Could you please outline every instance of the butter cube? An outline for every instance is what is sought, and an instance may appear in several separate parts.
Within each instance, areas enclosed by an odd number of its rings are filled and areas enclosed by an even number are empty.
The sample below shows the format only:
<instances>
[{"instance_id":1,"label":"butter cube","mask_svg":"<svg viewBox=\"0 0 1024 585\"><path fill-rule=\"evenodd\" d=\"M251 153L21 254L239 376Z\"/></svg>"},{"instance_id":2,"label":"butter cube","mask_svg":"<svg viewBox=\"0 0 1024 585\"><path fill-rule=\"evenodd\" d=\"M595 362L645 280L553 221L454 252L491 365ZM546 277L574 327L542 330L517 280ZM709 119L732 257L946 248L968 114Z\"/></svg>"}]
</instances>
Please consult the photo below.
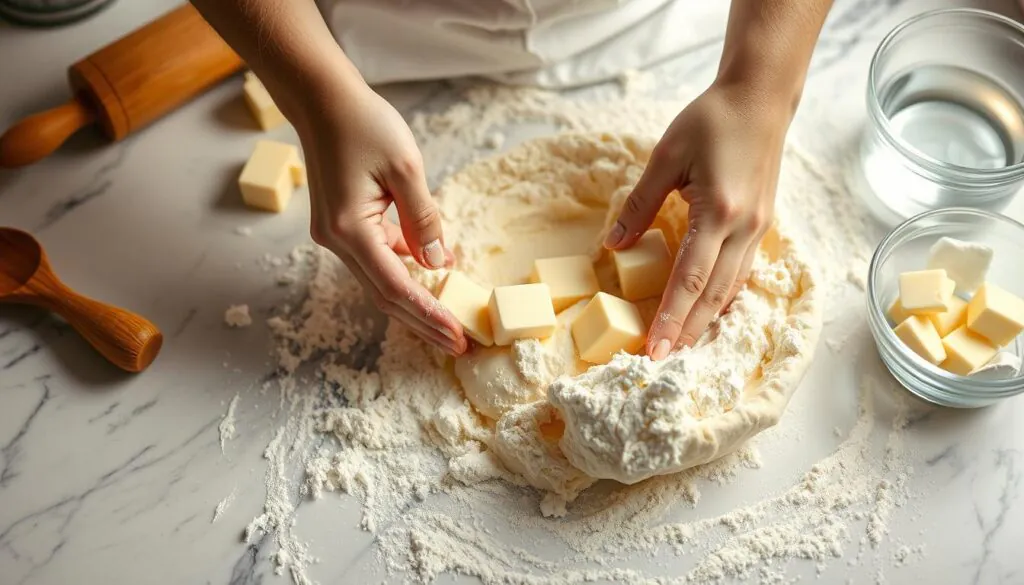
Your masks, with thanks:
<instances>
[{"instance_id":1,"label":"butter cube","mask_svg":"<svg viewBox=\"0 0 1024 585\"><path fill-rule=\"evenodd\" d=\"M633 301L662 296L672 269L672 258L664 235L660 229L651 229L641 236L633 246L627 249L611 251L624 298Z\"/></svg>"},{"instance_id":2,"label":"butter cube","mask_svg":"<svg viewBox=\"0 0 1024 585\"><path fill-rule=\"evenodd\" d=\"M910 316L910 313L906 312L903 308L898 297L892 304L888 310L887 313L894 326L901 323Z\"/></svg>"},{"instance_id":3,"label":"butter cube","mask_svg":"<svg viewBox=\"0 0 1024 585\"><path fill-rule=\"evenodd\" d=\"M516 339L536 338L540 339L548 337L554 332L557 322L548 285L541 283L496 287L491 294L488 309L494 340L497 345L509 345Z\"/></svg>"},{"instance_id":4,"label":"butter cube","mask_svg":"<svg viewBox=\"0 0 1024 585\"><path fill-rule=\"evenodd\" d=\"M968 305L967 324L971 331L986 338L998 347L1007 346L1024 328L1024 300L990 282L985 282L978 290Z\"/></svg>"},{"instance_id":5,"label":"butter cube","mask_svg":"<svg viewBox=\"0 0 1024 585\"><path fill-rule=\"evenodd\" d=\"M600 291L591 300L572 324L572 335L580 358L590 363L601 364L609 362L614 354L620 351L635 352L643 345L645 337L645 327L638 308L632 303Z\"/></svg>"},{"instance_id":6,"label":"butter cube","mask_svg":"<svg viewBox=\"0 0 1024 585\"><path fill-rule=\"evenodd\" d=\"M439 302L452 313L462 326L467 335L484 346L491 346L494 342L491 324L488 313L488 304L492 292L468 278L464 273L457 271L452 271L447 276L437 297Z\"/></svg>"},{"instance_id":7,"label":"butter cube","mask_svg":"<svg viewBox=\"0 0 1024 585\"><path fill-rule=\"evenodd\" d=\"M547 284L550 290L554 311L559 312L581 300L592 296L600 290L598 279L590 258L584 255L576 255L541 259L535 260L534 267L531 277L531 282Z\"/></svg>"},{"instance_id":8,"label":"butter cube","mask_svg":"<svg viewBox=\"0 0 1024 585\"><path fill-rule=\"evenodd\" d=\"M914 352L931 363L937 365L945 361L947 356L941 339L932 323L927 317L919 315L911 315L894 329L897 336Z\"/></svg>"},{"instance_id":9,"label":"butter cube","mask_svg":"<svg viewBox=\"0 0 1024 585\"><path fill-rule=\"evenodd\" d=\"M940 336L944 337L962 325L966 322L967 301L953 295L950 299L950 309L944 312L928 315Z\"/></svg>"},{"instance_id":10,"label":"butter cube","mask_svg":"<svg viewBox=\"0 0 1024 585\"><path fill-rule=\"evenodd\" d=\"M245 73L243 88L244 99L251 113L257 122L265 132L283 124L286 120L261 82L252 71Z\"/></svg>"},{"instance_id":11,"label":"butter cube","mask_svg":"<svg viewBox=\"0 0 1024 585\"><path fill-rule=\"evenodd\" d=\"M976 369L985 365L996 355L998 349L994 347L984 338L969 331L966 326L961 326L943 338L942 343L947 355L946 360L941 363L940 367L957 375L966 376Z\"/></svg>"},{"instance_id":12,"label":"butter cube","mask_svg":"<svg viewBox=\"0 0 1024 585\"><path fill-rule=\"evenodd\" d=\"M285 209L295 188L305 184L305 169L299 157L297 148L292 145L272 141L262 140L257 142L253 153L244 167L239 178L239 185L244 202L251 207L279 213Z\"/></svg>"},{"instance_id":13,"label":"butter cube","mask_svg":"<svg viewBox=\"0 0 1024 585\"><path fill-rule=\"evenodd\" d=\"M911 314L929 314L945 312L950 309L950 303L956 284L948 278L945 271L941 269L930 270L906 272L899 275L900 302L905 311Z\"/></svg>"}]
</instances>

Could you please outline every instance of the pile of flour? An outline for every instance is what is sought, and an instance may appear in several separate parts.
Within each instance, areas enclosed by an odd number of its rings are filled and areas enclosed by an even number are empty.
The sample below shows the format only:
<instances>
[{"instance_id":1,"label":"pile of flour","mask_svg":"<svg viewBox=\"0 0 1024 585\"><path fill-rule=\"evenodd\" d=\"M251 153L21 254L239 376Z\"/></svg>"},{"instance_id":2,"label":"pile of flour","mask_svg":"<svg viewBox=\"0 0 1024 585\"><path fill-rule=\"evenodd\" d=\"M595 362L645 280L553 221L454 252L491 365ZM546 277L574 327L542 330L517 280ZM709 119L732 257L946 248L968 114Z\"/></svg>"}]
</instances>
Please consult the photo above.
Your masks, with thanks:
<instances>
[{"instance_id":1,"label":"pile of flour","mask_svg":"<svg viewBox=\"0 0 1024 585\"><path fill-rule=\"evenodd\" d=\"M285 421L265 451L267 496L264 509L245 530L249 542L268 534L279 547L273 558L277 568L298 583L310 583L310 567L316 563L294 522L301 501L343 491L362 507L360 527L373 533L381 566L413 582L430 582L446 573L473 575L488 583L576 583L600 580L629 583L711 583L727 577L755 578L764 583L785 582L782 572L791 559L809 559L823 572L831 559L872 557L886 536L889 515L907 502L909 473L900 433L906 422L906 405L897 402L891 429L875 432L877 399L892 401L891 381L869 377L862 381L858 421L838 448L781 491L758 495L759 444L785 442L785 428L772 429L756 441L709 464L627 486L601 482L584 491L563 519L546 519L537 508L537 493L487 449L494 425L470 408L443 356L417 342L401 325L389 324L378 347L383 321L371 321L359 285L334 257L314 247L303 247L271 264L300 292L297 307L280 307L268 322L274 336L279 375L266 384L279 390ZM682 104L630 98L628 117L621 101L582 102L532 90L489 88L472 91L465 102L439 114L418 116L413 122L428 162L460 144L478 144L513 125L543 123L574 131L623 131L656 137ZM786 152L779 194L780 215L799 229L816 257L860 262L870 253L859 214L836 178L792 145ZM724 514L699 514L698 520L679 521L680 513L699 511L702 490L738 479L756 501ZM850 262L823 262L822 278L828 302L850 292ZM665 563L676 556L691 567L685 576L666 568ZM766 288L778 272L765 267L759 277ZM832 221L829 232L813 225Z\"/></svg>"}]
</instances>

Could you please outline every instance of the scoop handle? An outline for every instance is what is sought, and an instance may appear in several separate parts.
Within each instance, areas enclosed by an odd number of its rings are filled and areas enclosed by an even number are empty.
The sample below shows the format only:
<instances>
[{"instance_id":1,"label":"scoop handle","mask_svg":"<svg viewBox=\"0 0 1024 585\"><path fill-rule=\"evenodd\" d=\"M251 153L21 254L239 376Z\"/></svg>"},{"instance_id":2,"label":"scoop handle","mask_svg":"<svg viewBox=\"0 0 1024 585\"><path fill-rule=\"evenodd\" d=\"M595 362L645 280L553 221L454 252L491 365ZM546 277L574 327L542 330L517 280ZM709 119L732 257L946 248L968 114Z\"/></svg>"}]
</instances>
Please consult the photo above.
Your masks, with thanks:
<instances>
[{"instance_id":1,"label":"scoop handle","mask_svg":"<svg viewBox=\"0 0 1024 585\"><path fill-rule=\"evenodd\" d=\"M115 365L124 370L135 373L145 370L154 360L162 347L163 337L159 329L147 319L129 311L88 298L70 289L49 272L41 270L26 286L33 295L32 303L45 307L59 314L100 353Z\"/></svg>"},{"instance_id":2,"label":"scoop handle","mask_svg":"<svg viewBox=\"0 0 1024 585\"><path fill-rule=\"evenodd\" d=\"M0 138L0 168L13 168L27 165L46 157L57 149L74 133L95 121L95 112L78 99L73 99L63 105L30 116L8 129Z\"/></svg>"}]
</instances>

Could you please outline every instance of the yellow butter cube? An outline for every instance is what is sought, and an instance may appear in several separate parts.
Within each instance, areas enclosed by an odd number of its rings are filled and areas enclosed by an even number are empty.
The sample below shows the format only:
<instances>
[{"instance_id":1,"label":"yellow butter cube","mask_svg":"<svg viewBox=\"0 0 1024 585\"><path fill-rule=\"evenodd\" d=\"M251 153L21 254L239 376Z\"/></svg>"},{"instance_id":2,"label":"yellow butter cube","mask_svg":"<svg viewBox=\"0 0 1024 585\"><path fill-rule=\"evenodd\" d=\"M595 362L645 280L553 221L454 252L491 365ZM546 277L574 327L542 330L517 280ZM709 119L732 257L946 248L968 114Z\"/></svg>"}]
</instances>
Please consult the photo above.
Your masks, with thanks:
<instances>
[{"instance_id":1,"label":"yellow butter cube","mask_svg":"<svg viewBox=\"0 0 1024 585\"><path fill-rule=\"evenodd\" d=\"M955 289L955 283L947 277L944 269L905 272L899 275L899 297L903 309L910 314L929 314L945 312L950 309L950 300Z\"/></svg>"},{"instance_id":2,"label":"yellow butter cube","mask_svg":"<svg viewBox=\"0 0 1024 585\"><path fill-rule=\"evenodd\" d=\"M973 333L964 325L956 329L943 338L942 341L947 357L941 364L942 369L958 375L966 376L976 369L988 363L996 354L998 349L990 344L985 338Z\"/></svg>"},{"instance_id":3,"label":"yellow butter cube","mask_svg":"<svg viewBox=\"0 0 1024 585\"><path fill-rule=\"evenodd\" d=\"M662 296L671 273L673 260L664 235L660 229L652 229L644 233L632 247L622 250L614 250L612 254L624 298L633 301Z\"/></svg>"},{"instance_id":4,"label":"yellow butter cube","mask_svg":"<svg viewBox=\"0 0 1024 585\"><path fill-rule=\"evenodd\" d=\"M239 178L239 185L244 202L251 207L274 212L282 212L286 207L295 188L305 184L305 170L295 146L272 141L262 140L257 142L253 153L244 167Z\"/></svg>"},{"instance_id":5,"label":"yellow butter cube","mask_svg":"<svg viewBox=\"0 0 1024 585\"><path fill-rule=\"evenodd\" d=\"M534 267L531 277L531 282L548 284L554 309L558 313L581 300L592 296L600 290L598 279L590 258L584 255L569 256L549 258L535 260Z\"/></svg>"},{"instance_id":6,"label":"yellow butter cube","mask_svg":"<svg viewBox=\"0 0 1024 585\"><path fill-rule=\"evenodd\" d=\"M645 337L645 327L638 308L632 303L603 292L598 292L572 324L572 335L580 358L590 363L603 364L609 362L614 354L620 351L631 353L635 352L643 345Z\"/></svg>"},{"instance_id":7,"label":"yellow butter cube","mask_svg":"<svg viewBox=\"0 0 1024 585\"><path fill-rule=\"evenodd\" d=\"M557 322L548 285L541 283L496 287L491 294L488 309L494 340L497 345L509 345L516 339L536 338L541 339L548 337L554 332Z\"/></svg>"},{"instance_id":8,"label":"yellow butter cube","mask_svg":"<svg viewBox=\"0 0 1024 585\"><path fill-rule=\"evenodd\" d=\"M894 332L914 352L931 363L937 365L943 362L947 356L941 339L932 323L927 317L919 315L912 315L895 327Z\"/></svg>"},{"instance_id":9,"label":"yellow butter cube","mask_svg":"<svg viewBox=\"0 0 1024 585\"><path fill-rule=\"evenodd\" d=\"M488 310L491 291L468 278L464 273L457 271L452 271L447 276L438 295L439 302L452 313L462 326L467 335L484 346L492 346L494 341Z\"/></svg>"},{"instance_id":10,"label":"yellow butter cube","mask_svg":"<svg viewBox=\"0 0 1024 585\"><path fill-rule=\"evenodd\" d=\"M927 316L932 322L940 336L944 337L962 325L966 322L967 302L958 297L952 295L949 305L949 310L941 313L935 313Z\"/></svg>"},{"instance_id":11,"label":"yellow butter cube","mask_svg":"<svg viewBox=\"0 0 1024 585\"><path fill-rule=\"evenodd\" d=\"M968 305L967 316L967 326L971 331L984 337L998 347L1002 347L1010 343L1024 328L1024 300L990 282L985 282L977 291Z\"/></svg>"},{"instance_id":12,"label":"yellow butter cube","mask_svg":"<svg viewBox=\"0 0 1024 585\"><path fill-rule=\"evenodd\" d=\"M888 309L887 314L892 322L893 326L898 325L903 322L906 318L910 316L910 313L906 312L903 308L899 298L897 298Z\"/></svg>"},{"instance_id":13,"label":"yellow butter cube","mask_svg":"<svg viewBox=\"0 0 1024 585\"><path fill-rule=\"evenodd\" d=\"M251 72L246 72L243 84L244 99L251 113L257 122L264 131L270 130L284 123L286 119L273 101L269 93L255 74Z\"/></svg>"}]
</instances>

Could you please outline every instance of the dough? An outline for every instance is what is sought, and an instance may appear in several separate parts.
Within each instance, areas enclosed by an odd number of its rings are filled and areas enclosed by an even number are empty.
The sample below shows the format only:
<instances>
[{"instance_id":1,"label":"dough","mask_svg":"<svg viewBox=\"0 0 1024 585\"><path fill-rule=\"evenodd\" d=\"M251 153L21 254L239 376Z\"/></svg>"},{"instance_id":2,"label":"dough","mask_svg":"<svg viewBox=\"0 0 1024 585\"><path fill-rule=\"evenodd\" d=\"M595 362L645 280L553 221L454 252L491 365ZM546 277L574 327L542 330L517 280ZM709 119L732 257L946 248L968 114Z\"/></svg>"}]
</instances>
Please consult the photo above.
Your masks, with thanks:
<instances>
[{"instance_id":1,"label":"dough","mask_svg":"<svg viewBox=\"0 0 1024 585\"><path fill-rule=\"evenodd\" d=\"M821 326L820 297L812 270L802 258L798 246L776 225L765 238L755 260L751 280L728 311L696 344L656 364L645 357L620 354L609 364L589 367L564 352L564 343L573 351L567 328L573 314L568 310L559 316L559 328L553 340L478 353L456 360L456 371L469 400L478 411L497 420L492 445L505 467L548 494L544 512L553 514L596 479L608 478L630 483L708 462L737 448L749 438L778 421L811 360ZM496 286L526 282L534 258L587 253L594 261L603 291L619 294L610 260L600 244L650 157L654 139L606 134L568 134L529 141L500 156L475 163L449 178L438 192L447 241L453 242L458 267L479 281ZM687 206L677 194L671 194L655 222L675 242L686 238ZM654 299L637 303L648 325L659 303Z\"/></svg>"}]
</instances>

